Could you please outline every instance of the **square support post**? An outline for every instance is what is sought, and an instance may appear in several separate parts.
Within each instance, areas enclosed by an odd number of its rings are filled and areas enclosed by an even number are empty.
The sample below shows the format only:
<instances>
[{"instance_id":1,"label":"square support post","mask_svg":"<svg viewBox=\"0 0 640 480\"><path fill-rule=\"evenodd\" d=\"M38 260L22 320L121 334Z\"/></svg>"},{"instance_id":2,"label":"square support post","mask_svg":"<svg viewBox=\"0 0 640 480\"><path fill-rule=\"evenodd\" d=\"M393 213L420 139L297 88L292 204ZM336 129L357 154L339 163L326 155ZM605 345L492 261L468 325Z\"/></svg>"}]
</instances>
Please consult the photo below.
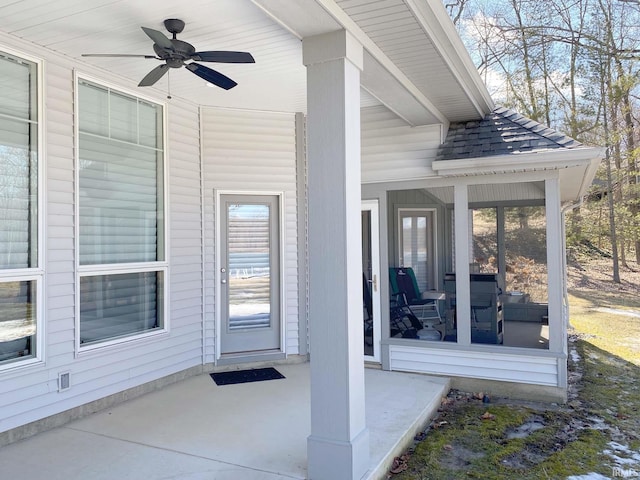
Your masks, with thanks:
<instances>
[{"instance_id":1,"label":"square support post","mask_svg":"<svg viewBox=\"0 0 640 480\"><path fill-rule=\"evenodd\" d=\"M563 273L562 269L565 264L562 257L564 250L563 246L565 241L563 236L562 209L560 197L560 187L558 177L545 180L545 209L547 228L546 232L547 252L548 298L549 342L549 350L553 352L567 354L567 326L563 313Z\"/></svg>"},{"instance_id":2,"label":"square support post","mask_svg":"<svg viewBox=\"0 0 640 480\"><path fill-rule=\"evenodd\" d=\"M308 440L308 477L312 480L353 480L363 478L369 467L369 437L365 422L363 318L362 314L361 219L360 78L363 62L363 47L346 31L342 30L303 39L303 60L307 70L309 220L309 317L311 396L311 434Z\"/></svg>"},{"instance_id":3,"label":"square support post","mask_svg":"<svg viewBox=\"0 0 640 480\"><path fill-rule=\"evenodd\" d=\"M455 237L455 262L456 284L456 307L457 329L457 342L461 345L471 345L471 312L470 289L470 261L469 248L471 235L470 230L468 196L468 186L464 184L456 184L454 188L454 215Z\"/></svg>"}]
</instances>

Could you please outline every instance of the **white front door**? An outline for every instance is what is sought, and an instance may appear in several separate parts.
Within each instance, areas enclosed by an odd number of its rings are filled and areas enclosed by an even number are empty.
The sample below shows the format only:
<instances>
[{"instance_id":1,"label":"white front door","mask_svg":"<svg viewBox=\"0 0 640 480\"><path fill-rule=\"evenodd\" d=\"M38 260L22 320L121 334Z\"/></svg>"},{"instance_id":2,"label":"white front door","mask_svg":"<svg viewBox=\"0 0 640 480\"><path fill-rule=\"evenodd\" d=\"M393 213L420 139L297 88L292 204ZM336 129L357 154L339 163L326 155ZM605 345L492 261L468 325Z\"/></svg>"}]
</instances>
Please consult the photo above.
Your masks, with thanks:
<instances>
[{"instance_id":1,"label":"white front door","mask_svg":"<svg viewBox=\"0 0 640 480\"><path fill-rule=\"evenodd\" d=\"M363 310L364 332L364 348L365 360L370 361L380 362L381 325L380 320L381 313L380 296L380 283L382 279L380 273L379 219L378 200L364 200L362 204L362 261L363 283Z\"/></svg>"},{"instance_id":2,"label":"white front door","mask_svg":"<svg viewBox=\"0 0 640 480\"><path fill-rule=\"evenodd\" d=\"M220 249L221 264L218 273L221 297L221 354L250 353L280 349L280 272L279 197L266 195L221 195L220 207L221 242Z\"/></svg>"}]
</instances>

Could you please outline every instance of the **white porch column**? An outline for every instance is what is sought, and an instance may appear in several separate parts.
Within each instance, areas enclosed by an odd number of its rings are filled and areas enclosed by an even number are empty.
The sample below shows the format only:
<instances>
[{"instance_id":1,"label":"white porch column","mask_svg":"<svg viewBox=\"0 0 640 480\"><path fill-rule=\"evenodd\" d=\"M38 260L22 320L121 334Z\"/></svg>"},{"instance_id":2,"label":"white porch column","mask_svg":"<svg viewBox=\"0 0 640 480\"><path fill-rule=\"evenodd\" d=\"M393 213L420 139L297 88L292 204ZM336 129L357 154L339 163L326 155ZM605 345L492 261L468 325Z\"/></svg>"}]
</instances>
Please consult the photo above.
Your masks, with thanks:
<instances>
[{"instance_id":1,"label":"white porch column","mask_svg":"<svg viewBox=\"0 0 640 480\"><path fill-rule=\"evenodd\" d=\"M455 249L456 295L457 343L461 345L471 345L470 270L469 266L470 260L469 252L470 232L468 202L468 186L465 184L454 186L454 207Z\"/></svg>"},{"instance_id":2,"label":"white porch column","mask_svg":"<svg viewBox=\"0 0 640 480\"><path fill-rule=\"evenodd\" d=\"M566 353L567 349L566 334L566 327L563 314L563 274L562 270L564 263L562 256L564 243L559 178L545 179L545 208L547 228L546 233L547 259L548 291L549 347L550 352L561 352Z\"/></svg>"},{"instance_id":3,"label":"white porch column","mask_svg":"<svg viewBox=\"0 0 640 480\"><path fill-rule=\"evenodd\" d=\"M363 63L363 47L345 30L304 38L303 43L303 60L307 70L309 219L309 250L310 290L309 323L311 369L311 434L308 440L308 475L311 480L349 480L362 478L369 468L369 439L365 416L362 307L360 128L360 73Z\"/></svg>"}]
</instances>

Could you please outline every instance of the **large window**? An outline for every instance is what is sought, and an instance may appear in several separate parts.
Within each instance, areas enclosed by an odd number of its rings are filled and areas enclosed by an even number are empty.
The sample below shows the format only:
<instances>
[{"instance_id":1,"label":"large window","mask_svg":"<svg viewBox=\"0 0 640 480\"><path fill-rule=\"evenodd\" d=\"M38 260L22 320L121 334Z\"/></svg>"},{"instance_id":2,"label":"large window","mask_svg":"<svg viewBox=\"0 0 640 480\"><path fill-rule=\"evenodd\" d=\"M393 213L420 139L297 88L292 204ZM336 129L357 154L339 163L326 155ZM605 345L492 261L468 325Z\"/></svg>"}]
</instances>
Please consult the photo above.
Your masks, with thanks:
<instances>
[{"instance_id":1,"label":"large window","mask_svg":"<svg viewBox=\"0 0 640 480\"><path fill-rule=\"evenodd\" d=\"M79 127L79 162L78 166L79 194L79 225L78 256L80 279L79 346L100 344L136 335L163 330L165 322L164 309L166 267L165 254L163 118L161 106L110 89L84 80L78 81Z\"/></svg>"},{"instance_id":2,"label":"large window","mask_svg":"<svg viewBox=\"0 0 640 480\"><path fill-rule=\"evenodd\" d=\"M37 64L0 51L0 366L36 358L40 334L38 326L38 300L42 282L42 272L40 268L38 238L39 229L38 154L38 83Z\"/></svg>"}]
</instances>

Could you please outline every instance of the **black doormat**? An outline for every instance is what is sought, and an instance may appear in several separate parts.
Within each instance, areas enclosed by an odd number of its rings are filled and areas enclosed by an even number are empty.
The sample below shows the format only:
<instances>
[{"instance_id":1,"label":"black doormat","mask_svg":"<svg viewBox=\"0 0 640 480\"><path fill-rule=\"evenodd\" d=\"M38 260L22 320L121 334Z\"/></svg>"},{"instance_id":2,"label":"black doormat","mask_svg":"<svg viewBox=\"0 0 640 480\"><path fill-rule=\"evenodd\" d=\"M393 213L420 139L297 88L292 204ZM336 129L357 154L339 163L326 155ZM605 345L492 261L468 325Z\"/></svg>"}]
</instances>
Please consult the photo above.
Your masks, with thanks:
<instances>
[{"instance_id":1,"label":"black doormat","mask_svg":"<svg viewBox=\"0 0 640 480\"><path fill-rule=\"evenodd\" d=\"M215 373L210 374L211 377L217 385L226 385L244 383L254 382L286 378L273 367L265 368L244 370Z\"/></svg>"}]
</instances>

